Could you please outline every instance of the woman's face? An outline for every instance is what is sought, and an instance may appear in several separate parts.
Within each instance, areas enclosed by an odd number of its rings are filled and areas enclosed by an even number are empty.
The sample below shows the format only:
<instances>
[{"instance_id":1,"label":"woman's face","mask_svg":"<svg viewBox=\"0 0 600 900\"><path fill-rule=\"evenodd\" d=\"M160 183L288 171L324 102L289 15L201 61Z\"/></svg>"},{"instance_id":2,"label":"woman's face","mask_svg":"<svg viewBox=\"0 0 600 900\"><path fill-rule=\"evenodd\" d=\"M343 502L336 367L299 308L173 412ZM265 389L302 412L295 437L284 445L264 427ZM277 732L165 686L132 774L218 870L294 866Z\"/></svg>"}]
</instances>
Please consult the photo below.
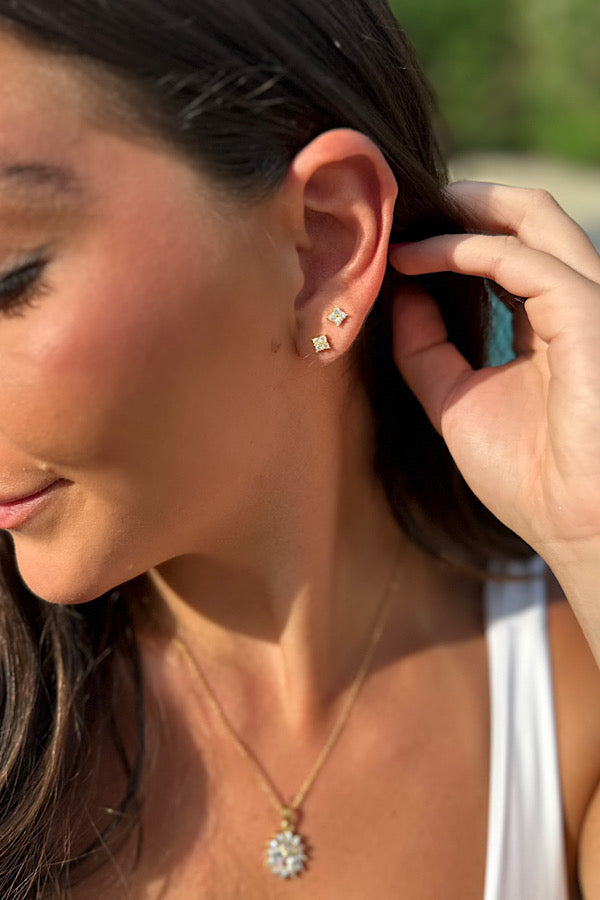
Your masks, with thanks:
<instances>
[{"instance_id":1,"label":"woman's face","mask_svg":"<svg viewBox=\"0 0 600 900\"><path fill-rule=\"evenodd\" d=\"M221 200L208 181L169 151L97 126L82 80L61 64L0 34L0 502L31 495L56 481L49 493L28 508L0 505L1 527L12 527L20 570L31 590L52 601L69 602L89 599L172 556L202 548L210 535L214 541L262 478L282 430L292 336L290 298L298 288L295 264L272 239L273 211L269 201L246 209Z\"/></svg>"}]
</instances>

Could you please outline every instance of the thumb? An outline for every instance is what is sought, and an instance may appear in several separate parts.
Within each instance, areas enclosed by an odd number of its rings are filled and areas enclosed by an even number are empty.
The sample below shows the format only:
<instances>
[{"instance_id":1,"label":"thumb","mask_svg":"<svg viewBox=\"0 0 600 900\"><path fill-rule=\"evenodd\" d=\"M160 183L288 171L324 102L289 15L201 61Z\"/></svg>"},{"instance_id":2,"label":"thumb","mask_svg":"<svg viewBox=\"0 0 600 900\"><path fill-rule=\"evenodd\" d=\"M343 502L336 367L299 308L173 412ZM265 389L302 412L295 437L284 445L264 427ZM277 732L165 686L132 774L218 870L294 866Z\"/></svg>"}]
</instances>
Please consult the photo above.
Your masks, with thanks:
<instances>
[{"instance_id":1,"label":"thumb","mask_svg":"<svg viewBox=\"0 0 600 900\"><path fill-rule=\"evenodd\" d=\"M393 337L394 359L403 377L424 408L432 424L438 432L442 433L442 415L452 395L473 372L468 362L448 339L448 334L439 309L432 297L422 288L412 283L404 283L396 290L393 302Z\"/></svg>"}]
</instances>

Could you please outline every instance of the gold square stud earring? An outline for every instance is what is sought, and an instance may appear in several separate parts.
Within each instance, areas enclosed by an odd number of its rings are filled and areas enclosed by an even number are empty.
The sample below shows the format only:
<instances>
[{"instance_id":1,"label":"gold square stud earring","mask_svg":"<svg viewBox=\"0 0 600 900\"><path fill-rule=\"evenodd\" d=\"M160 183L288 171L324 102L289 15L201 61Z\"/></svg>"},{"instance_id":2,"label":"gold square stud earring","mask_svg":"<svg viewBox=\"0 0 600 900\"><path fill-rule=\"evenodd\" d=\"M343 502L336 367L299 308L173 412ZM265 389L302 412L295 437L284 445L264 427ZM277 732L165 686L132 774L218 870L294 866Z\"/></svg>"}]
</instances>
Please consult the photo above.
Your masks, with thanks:
<instances>
[{"instance_id":1,"label":"gold square stud earring","mask_svg":"<svg viewBox=\"0 0 600 900\"><path fill-rule=\"evenodd\" d=\"M321 335L312 339L315 350L318 353L326 350L331 349L327 336Z\"/></svg>"},{"instance_id":2,"label":"gold square stud earring","mask_svg":"<svg viewBox=\"0 0 600 900\"><path fill-rule=\"evenodd\" d=\"M348 318L348 314L344 311L338 307L335 307L328 317L328 320L335 324L337 327L341 326L345 319Z\"/></svg>"}]
</instances>

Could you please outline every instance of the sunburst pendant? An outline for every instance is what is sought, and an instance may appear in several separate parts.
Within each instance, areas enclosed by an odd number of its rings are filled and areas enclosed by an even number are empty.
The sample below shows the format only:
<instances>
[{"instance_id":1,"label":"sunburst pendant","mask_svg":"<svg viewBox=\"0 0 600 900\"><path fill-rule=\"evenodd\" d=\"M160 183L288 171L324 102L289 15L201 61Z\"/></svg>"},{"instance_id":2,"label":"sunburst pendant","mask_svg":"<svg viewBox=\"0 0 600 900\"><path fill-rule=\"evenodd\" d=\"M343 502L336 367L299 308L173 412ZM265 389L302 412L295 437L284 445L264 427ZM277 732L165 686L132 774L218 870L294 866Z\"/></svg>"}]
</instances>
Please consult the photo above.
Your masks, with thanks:
<instances>
[{"instance_id":1,"label":"sunburst pendant","mask_svg":"<svg viewBox=\"0 0 600 900\"><path fill-rule=\"evenodd\" d=\"M265 854L266 865L274 875L283 879L295 878L305 870L308 859L305 844L302 838L294 829L296 814L296 810L284 809L281 830L268 843Z\"/></svg>"}]
</instances>

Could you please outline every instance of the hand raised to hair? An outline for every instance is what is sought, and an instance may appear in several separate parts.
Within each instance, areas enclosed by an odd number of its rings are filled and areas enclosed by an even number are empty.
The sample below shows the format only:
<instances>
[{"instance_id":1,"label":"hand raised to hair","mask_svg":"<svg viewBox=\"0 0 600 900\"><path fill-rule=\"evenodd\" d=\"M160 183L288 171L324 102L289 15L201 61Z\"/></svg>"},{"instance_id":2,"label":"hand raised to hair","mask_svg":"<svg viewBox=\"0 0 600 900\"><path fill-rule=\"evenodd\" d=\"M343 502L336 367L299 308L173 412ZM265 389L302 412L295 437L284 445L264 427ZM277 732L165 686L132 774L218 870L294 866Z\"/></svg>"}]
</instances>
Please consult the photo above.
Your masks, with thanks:
<instances>
[{"instance_id":1,"label":"hand raised to hair","mask_svg":"<svg viewBox=\"0 0 600 900\"><path fill-rule=\"evenodd\" d=\"M504 366L474 371L449 339L435 302L412 284L399 288L394 310L395 359L405 379L418 398L436 429L442 434L458 466L473 491L492 512L540 553L555 571L578 559L597 560L600 579L600 257L585 234L546 193L465 181L447 189L484 233L441 236L396 248L390 251L390 261L399 272L410 275L447 271L488 277L515 295L529 298L516 317L516 359Z\"/></svg>"}]
</instances>

